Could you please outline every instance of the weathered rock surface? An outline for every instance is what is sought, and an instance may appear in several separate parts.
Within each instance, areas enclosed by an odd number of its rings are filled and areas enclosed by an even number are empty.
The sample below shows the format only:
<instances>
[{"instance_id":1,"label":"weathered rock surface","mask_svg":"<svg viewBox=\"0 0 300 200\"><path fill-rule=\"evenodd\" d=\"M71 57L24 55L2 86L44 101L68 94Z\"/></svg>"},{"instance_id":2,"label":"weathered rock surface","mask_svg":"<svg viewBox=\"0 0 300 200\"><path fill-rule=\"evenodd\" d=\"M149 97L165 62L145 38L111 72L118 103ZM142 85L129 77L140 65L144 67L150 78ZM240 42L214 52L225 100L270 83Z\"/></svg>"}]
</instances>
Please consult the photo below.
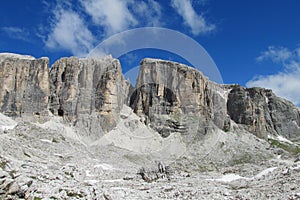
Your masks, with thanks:
<instances>
[{"instance_id":1,"label":"weathered rock surface","mask_svg":"<svg viewBox=\"0 0 300 200\"><path fill-rule=\"evenodd\" d=\"M228 159L218 152L228 152L225 146L235 145L237 139L241 142L234 150L239 152L248 149L244 145L258 145L252 140L247 139L247 137L258 138L251 134L247 134L234 138L229 138L221 149L218 144L201 162L195 157L185 164L187 157L182 157L176 160L169 160L163 161L172 168L171 178L161 176L167 176L168 172L164 166L152 165L155 159L146 154L136 154L110 145L104 148L99 146L85 146L78 139L70 137L75 133L68 133L70 127L61 123L62 119L55 116L53 120L43 124L22 123L5 134L0 134L0 199L139 199L296 199L300 198L299 178L300 172L300 162L296 162L290 158L265 159L256 158L256 162L249 161L247 157L242 157L234 164L226 163ZM145 181L136 174L141 166L147 166L141 172L145 173L150 179L150 183ZM224 163L220 165L210 159L219 155L219 160L224 159ZM256 150L262 152L264 147L257 146ZM255 156L255 152L251 150L249 153ZM227 133L224 133L225 138Z\"/></svg>"},{"instance_id":2,"label":"weathered rock surface","mask_svg":"<svg viewBox=\"0 0 300 200\"><path fill-rule=\"evenodd\" d=\"M229 118L226 111L226 91L223 87L212 82L200 72L195 69L182 64L166 61L154 59L144 59L141 64L139 74L136 85L136 89L131 96L130 101L130 105L137 114L144 117L152 126L156 130L161 133L162 136L166 137L172 132L192 133L199 132L206 135L207 130L212 123L221 129L227 129Z\"/></svg>"},{"instance_id":3,"label":"weathered rock surface","mask_svg":"<svg viewBox=\"0 0 300 200\"><path fill-rule=\"evenodd\" d=\"M8 98L10 107L6 105L7 111L2 111L7 115L31 115L35 108L28 107L29 101L27 97L35 95L35 90L24 87L38 89L48 84L48 94L44 111L50 110L54 115L49 114L46 121L23 122L21 118L15 121L0 114L0 199L271 199L300 199L300 164L299 160L300 140L285 139L299 137L299 110L289 102L275 96L271 91L257 88L247 89L234 85L219 85L212 82L195 69L176 63L146 58L142 63L136 89L131 94L128 84L123 78L118 60L108 57L101 59L92 59L64 58L57 61L49 72L37 64L39 60L26 56L2 54L1 87L14 83L10 90L15 96ZM18 110L9 110L16 102L24 103L28 111L23 113ZM271 144L255 136L266 137L266 134L273 134ZM7 71L9 65L15 65L24 70ZM44 80L37 75L47 73L47 83L41 84ZM130 93L130 108L124 105ZM152 169L154 159L162 161L156 163ZM34 70L25 66L38 66ZM23 94L21 99L14 94ZM161 163L168 163L169 168ZM26 91L20 92L23 87Z\"/></svg>"},{"instance_id":4,"label":"weathered rock surface","mask_svg":"<svg viewBox=\"0 0 300 200\"><path fill-rule=\"evenodd\" d=\"M106 132L115 127L119 117L119 114L127 97L128 83L125 82L123 77L120 64L118 60L109 56L102 59L95 59L91 58L85 59L79 59L75 57L67 58L63 58L55 62L52 67L50 72L51 82L50 109L55 115L61 116L66 120L83 128L84 132L84 136L93 136L98 138Z\"/></svg>"},{"instance_id":5,"label":"weathered rock surface","mask_svg":"<svg viewBox=\"0 0 300 200\"><path fill-rule=\"evenodd\" d=\"M68 122L81 128L80 134L91 141L98 139L104 134L116 127L123 104L129 101L131 108L142 118L144 122L157 131L164 137L168 137L171 133L176 132L188 135L193 134L200 138L214 128L218 128L224 131L231 131L233 122L240 125L248 131L262 138L267 138L267 134L282 135L288 138L297 138L300 134L300 112L298 108L287 101L274 95L270 90L255 88L246 89L237 85L220 85L212 82L200 72L195 69L182 64L154 59L144 59L141 64L140 71L135 90L131 91L130 84L124 80L119 61L109 56L101 59L80 59L73 57L60 59L54 63L49 74L49 58L36 59L30 56L24 56L15 54L1 53L0 58L0 111L6 115L26 117L36 115L47 115L49 110L54 114L62 117Z\"/></svg>"},{"instance_id":6,"label":"weathered rock surface","mask_svg":"<svg viewBox=\"0 0 300 200\"><path fill-rule=\"evenodd\" d=\"M282 135L288 138L295 138L300 136L300 112L298 108L288 101L284 99L277 97L271 90L260 88L244 88L237 85L233 85L231 90L228 96L228 100L227 105L228 113L233 121L237 122L235 123L246 125L247 130L262 138L267 138L268 134L278 135Z\"/></svg>"},{"instance_id":7,"label":"weathered rock surface","mask_svg":"<svg viewBox=\"0 0 300 200\"><path fill-rule=\"evenodd\" d=\"M15 54L5 53L1 53L0 56L0 112L13 117L31 116L35 114L40 115L44 115L48 113L48 98L50 94L50 90L49 73L49 58L44 58L36 59L30 56L23 56Z\"/></svg>"},{"instance_id":8,"label":"weathered rock surface","mask_svg":"<svg viewBox=\"0 0 300 200\"><path fill-rule=\"evenodd\" d=\"M155 59L144 59L141 64L140 71L137 81L136 89L132 94L130 100L130 105L135 112L140 116L164 137L168 137L171 132L179 132L183 133L205 135L207 131L215 127L225 131L230 131L232 128L232 121L238 124L243 128L261 138L267 138L267 134L279 135L283 135L288 138L296 138L300 136L300 112L298 108L288 101L278 97L269 90L265 89L254 88L246 89L238 85L219 85L210 81L200 72L195 69L182 64Z\"/></svg>"}]
</instances>

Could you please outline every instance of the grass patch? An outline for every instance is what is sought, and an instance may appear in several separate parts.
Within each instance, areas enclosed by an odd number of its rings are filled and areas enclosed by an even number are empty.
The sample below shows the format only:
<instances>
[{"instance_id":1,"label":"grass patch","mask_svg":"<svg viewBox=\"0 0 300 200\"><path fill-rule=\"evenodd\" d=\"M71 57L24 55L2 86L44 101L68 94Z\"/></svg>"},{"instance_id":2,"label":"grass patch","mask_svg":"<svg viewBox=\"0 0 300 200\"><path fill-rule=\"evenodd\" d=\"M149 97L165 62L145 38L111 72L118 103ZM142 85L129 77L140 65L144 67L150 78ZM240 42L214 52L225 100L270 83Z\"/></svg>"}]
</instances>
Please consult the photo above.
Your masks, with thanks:
<instances>
[{"instance_id":1,"label":"grass patch","mask_svg":"<svg viewBox=\"0 0 300 200\"><path fill-rule=\"evenodd\" d=\"M2 161L0 161L0 168L4 170L5 170L6 167L8 163L8 161L4 160Z\"/></svg>"},{"instance_id":2,"label":"grass patch","mask_svg":"<svg viewBox=\"0 0 300 200\"><path fill-rule=\"evenodd\" d=\"M236 159L235 159L232 161L234 165L244 164L247 163L251 163L253 160L252 156L249 154L245 154L241 156Z\"/></svg>"},{"instance_id":3,"label":"grass patch","mask_svg":"<svg viewBox=\"0 0 300 200\"><path fill-rule=\"evenodd\" d=\"M15 178L15 174L18 172L15 170L11 170L10 172L9 170L9 175L13 178Z\"/></svg>"},{"instance_id":4,"label":"grass patch","mask_svg":"<svg viewBox=\"0 0 300 200\"><path fill-rule=\"evenodd\" d=\"M75 193L70 191L67 191L67 196L70 197L79 198L83 198L83 195L79 193Z\"/></svg>"},{"instance_id":5,"label":"grass patch","mask_svg":"<svg viewBox=\"0 0 300 200\"><path fill-rule=\"evenodd\" d=\"M296 155L300 153L300 147L296 145L292 144L284 143L280 141L273 139L269 138L268 141L272 147L275 147L280 148L294 155Z\"/></svg>"}]
</instances>

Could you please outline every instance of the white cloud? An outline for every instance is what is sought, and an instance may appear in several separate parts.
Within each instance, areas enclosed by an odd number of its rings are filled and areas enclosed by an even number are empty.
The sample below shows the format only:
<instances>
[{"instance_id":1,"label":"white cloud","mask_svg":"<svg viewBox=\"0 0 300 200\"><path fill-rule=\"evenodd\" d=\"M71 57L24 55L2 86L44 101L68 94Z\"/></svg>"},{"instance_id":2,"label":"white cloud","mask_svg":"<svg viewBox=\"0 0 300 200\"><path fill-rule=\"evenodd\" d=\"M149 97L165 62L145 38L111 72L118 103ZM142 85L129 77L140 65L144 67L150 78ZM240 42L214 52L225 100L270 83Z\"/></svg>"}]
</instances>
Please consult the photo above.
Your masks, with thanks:
<instances>
[{"instance_id":1,"label":"white cloud","mask_svg":"<svg viewBox=\"0 0 300 200\"><path fill-rule=\"evenodd\" d=\"M62 49L67 50L78 56L85 56L92 48L96 41L96 38L103 41L103 37L108 37L115 33L127 30L127 29L139 26L157 26L161 25L160 21L161 13L161 8L159 3L154 0L141 1L129 0L79 0L78 2L80 6L72 4L69 0L64 1L60 0L56 0L56 3L52 3L44 2L45 7L49 10L54 9L49 32L45 26L41 26L37 34L44 42L48 49ZM92 23L88 21L88 15L92 19ZM90 32L89 27L92 27L94 32ZM100 35L95 35L96 33L100 33Z\"/></svg>"},{"instance_id":2,"label":"white cloud","mask_svg":"<svg viewBox=\"0 0 300 200\"><path fill-rule=\"evenodd\" d=\"M275 63L283 63L287 61L292 58L292 52L288 49L284 47L278 47L270 46L267 51L262 52L260 56L257 59L257 61L261 62L265 60L270 60Z\"/></svg>"},{"instance_id":3,"label":"white cloud","mask_svg":"<svg viewBox=\"0 0 300 200\"><path fill-rule=\"evenodd\" d=\"M171 3L172 6L183 19L184 20L184 24L190 28L192 33L195 35L198 35L202 33L207 33L212 31L215 30L216 26L207 22L206 20L202 15L198 15L192 5L190 0L172 0Z\"/></svg>"},{"instance_id":4,"label":"white cloud","mask_svg":"<svg viewBox=\"0 0 300 200\"><path fill-rule=\"evenodd\" d=\"M269 60L284 67L283 71L273 75L261 76L255 77L246 84L247 87L263 87L272 89L276 94L280 96L288 99L292 101L295 105L300 105L300 56L299 52L300 48L290 51L289 49L282 47L276 47L270 46L267 51L261 53L261 55L256 59L260 62L267 60Z\"/></svg>"},{"instance_id":5,"label":"white cloud","mask_svg":"<svg viewBox=\"0 0 300 200\"><path fill-rule=\"evenodd\" d=\"M62 49L67 50L71 52L77 56L83 56L87 54L93 47L94 39L93 35L88 28L80 15L71 10L63 8L62 6L58 6L54 12L55 17L51 25L51 30L46 40L44 41L47 48L52 49Z\"/></svg>"},{"instance_id":6,"label":"white cloud","mask_svg":"<svg viewBox=\"0 0 300 200\"><path fill-rule=\"evenodd\" d=\"M83 5L85 10L92 18L94 23L103 27L107 36L127 29L138 24L138 22L129 10L128 6L134 2L131 0L100 0L102 1L94 0L81 0L82 5Z\"/></svg>"},{"instance_id":7,"label":"white cloud","mask_svg":"<svg viewBox=\"0 0 300 200\"><path fill-rule=\"evenodd\" d=\"M10 37L14 39L22 40L27 42L31 41L29 39L29 33L26 29L18 27L3 27L0 29L4 32Z\"/></svg>"},{"instance_id":8,"label":"white cloud","mask_svg":"<svg viewBox=\"0 0 300 200\"><path fill-rule=\"evenodd\" d=\"M142 1L134 4L134 8L133 10L139 17L140 15L139 20L142 16L144 18L145 24L147 26L155 26L157 27L162 25L161 19L162 9L159 3L153 0L149 0L146 2L147 1Z\"/></svg>"}]
</instances>

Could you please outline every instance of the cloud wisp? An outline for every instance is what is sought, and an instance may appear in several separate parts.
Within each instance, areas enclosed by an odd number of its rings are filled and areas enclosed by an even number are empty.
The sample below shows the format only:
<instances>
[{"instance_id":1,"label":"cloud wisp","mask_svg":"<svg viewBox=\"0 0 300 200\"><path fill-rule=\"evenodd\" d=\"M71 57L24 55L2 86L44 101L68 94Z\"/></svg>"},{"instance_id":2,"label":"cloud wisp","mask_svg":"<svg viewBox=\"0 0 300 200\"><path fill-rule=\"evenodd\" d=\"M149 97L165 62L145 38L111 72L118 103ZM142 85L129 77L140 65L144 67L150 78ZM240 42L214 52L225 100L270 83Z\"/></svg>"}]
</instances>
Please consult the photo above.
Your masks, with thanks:
<instances>
[{"instance_id":1,"label":"cloud wisp","mask_svg":"<svg viewBox=\"0 0 300 200\"><path fill-rule=\"evenodd\" d=\"M82 56L86 55L93 46L94 41L94 37L92 33L85 24L81 16L77 13L69 9L64 8L59 5L54 12L54 18L51 24L51 31L48 36L46 40L44 41L47 48L52 49L57 49L57 48L70 51L77 56Z\"/></svg>"},{"instance_id":2,"label":"cloud wisp","mask_svg":"<svg viewBox=\"0 0 300 200\"><path fill-rule=\"evenodd\" d=\"M216 29L216 25L208 23L206 19L203 16L196 13L195 9L194 9L190 0L171 0L171 5L176 11L183 19L185 25L191 29L192 34L196 35L208 33Z\"/></svg>"},{"instance_id":3,"label":"cloud wisp","mask_svg":"<svg viewBox=\"0 0 300 200\"><path fill-rule=\"evenodd\" d=\"M127 29L138 24L137 19L133 15L128 8L132 2L131 0L103 0L99 1L95 0L80 0L87 14L91 16L94 23L99 26L103 27L107 35L113 34Z\"/></svg>"},{"instance_id":4,"label":"cloud wisp","mask_svg":"<svg viewBox=\"0 0 300 200\"><path fill-rule=\"evenodd\" d=\"M11 38L19 40L22 40L26 42L30 42L29 35L30 35L28 31L29 30L27 30L23 28L10 26L8 27L2 27L1 30L5 33Z\"/></svg>"},{"instance_id":5,"label":"cloud wisp","mask_svg":"<svg viewBox=\"0 0 300 200\"><path fill-rule=\"evenodd\" d=\"M283 66L283 71L278 72L277 74L262 76L258 76L253 78L253 79L246 83L246 87L263 87L272 89L276 94L280 96L288 99L300 107L300 89L299 91L300 85L300 47L294 50L290 50L284 47L278 47L270 46L267 51L262 52L261 54L257 59L258 62L270 61L276 64Z\"/></svg>"}]
</instances>

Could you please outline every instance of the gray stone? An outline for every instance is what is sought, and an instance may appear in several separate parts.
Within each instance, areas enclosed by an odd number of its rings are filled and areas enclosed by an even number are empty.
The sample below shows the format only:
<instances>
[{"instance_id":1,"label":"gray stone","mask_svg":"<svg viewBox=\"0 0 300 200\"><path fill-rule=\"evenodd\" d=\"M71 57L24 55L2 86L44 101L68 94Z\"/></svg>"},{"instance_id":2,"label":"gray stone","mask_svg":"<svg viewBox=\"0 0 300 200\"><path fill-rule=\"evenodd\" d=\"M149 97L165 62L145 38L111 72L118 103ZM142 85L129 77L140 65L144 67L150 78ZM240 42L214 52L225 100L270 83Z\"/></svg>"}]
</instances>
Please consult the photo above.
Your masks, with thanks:
<instances>
[{"instance_id":1,"label":"gray stone","mask_svg":"<svg viewBox=\"0 0 300 200\"><path fill-rule=\"evenodd\" d=\"M90 140L98 139L105 133L115 127L119 117L119 113L126 99L129 85L124 79L122 73L119 61L110 56L100 59L89 58L85 59L79 59L75 57L65 58L61 58L53 64L50 74L51 85L50 108L53 114L61 116L67 121L82 128L81 135L85 137L91 136Z\"/></svg>"},{"instance_id":2,"label":"gray stone","mask_svg":"<svg viewBox=\"0 0 300 200\"><path fill-rule=\"evenodd\" d=\"M130 105L135 112L140 116L146 116L150 121L152 127L165 137L169 136L171 132L179 132L189 134L199 132L202 134L206 134L208 128L213 124L222 129L228 128L228 123L230 120L227 115L226 108L226 89L221 85L216 84L210 81L200 72L195 69L182 64L168 61L153 59L144 59L141 63L140 70L135 90L132 94L130 100Z\"/></svg>"},{"instance_id":3,"label":"gray stone","mask_svg":"<svg viewBox=\"0 0 300 200\"><path fill-rule=\"evenodd\" d=\"M28 56L24 56L13 54L0 54L0 112L1 112L9 116L15 116L13 117L22 116L45 115L48 113L48 96L50 95L49 76L49 58L42 58L36 59Z\"/></svg>"},{"instance_id":4,"label":"gray stone","mask_svg":"<svg viewBox=\"0 0 300 200\"><path fill-rule=\"evenodd\" d=\"M12 194L10 195L17 194L18 193L20 189L19 185L15 182L12 183L12 185L11 183L7 192L7 194Z\"/></svg>"},{"instance_id":5,"label":"gray stone","mask_svg":"<svg viewBox=\"0 0 300 200\"><path fill-rule=\"evenodd\" d=\"M236 131L232 129L232 121L238 125L240 129L245 129L259 137L266 139L268 134L275 135L282 135L288 138L297 138L300 134L300 110L290 102L277 96L270 90L259 88L244 88L238 85L221 85L212 82L200 72L195 69L179 63L155 59L144 59L141 63L140 70L135 89L130 98L130 106L139 116L145 118L147 123L164 137L168 137L173 132L179 132L186 135L195 135L191 138L200 138L216 127L225 131Z\"/></svg>"},{"instance_id":6,"label":"gray stone","mask_svg":"<svg viewBox=\"0 0 300 200\"><path fill-rule=\"evenodd\" d=\"M138 171L137 174L141 176L143 180L149 183L155 181L159 179L167 178L169 181L171 177L171 171L170 166L165 166L162 162L158 161L159 162L156 162L154 166L141 167Z\"/></svg>"},{"instance_id":7,"label":"gray stone","mask_svg":"<svg viewBox=\"0 0 300 200\"><path fill-rule=\"evenodd\" d=\"M246 125L247 130L262 138L267 138L268 134L278 135L282 135L288 138L294 138L300 135L300 113L299 109L290 102L284 99L277 97L271 90L260 88L244 88L238 85L233 85L229 95L227 105L228 113L232 120L239 124Z\"/></svg>"}]
</instances>

